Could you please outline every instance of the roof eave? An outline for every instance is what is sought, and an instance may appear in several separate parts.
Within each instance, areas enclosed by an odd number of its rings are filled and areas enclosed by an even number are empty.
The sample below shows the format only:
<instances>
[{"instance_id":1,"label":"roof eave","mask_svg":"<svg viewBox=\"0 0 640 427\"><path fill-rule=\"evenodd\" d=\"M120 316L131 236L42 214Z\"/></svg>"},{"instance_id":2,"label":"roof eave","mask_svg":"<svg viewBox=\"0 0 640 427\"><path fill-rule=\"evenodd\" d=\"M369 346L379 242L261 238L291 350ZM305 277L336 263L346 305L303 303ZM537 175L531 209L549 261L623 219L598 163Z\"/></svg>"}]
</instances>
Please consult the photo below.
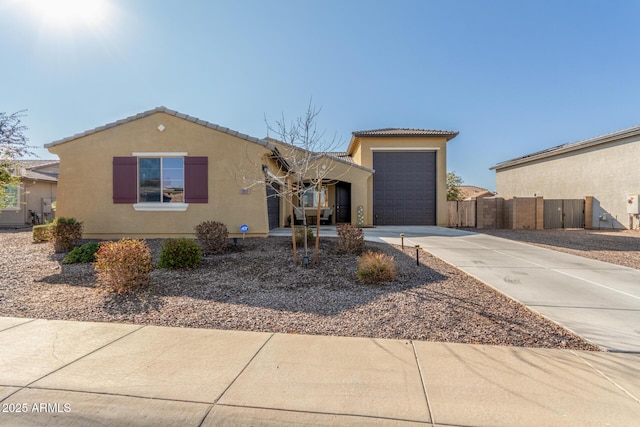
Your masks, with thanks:
<instances>
[{"instance_id":1,"label":"roof eave","mask_svg":"<svg viewBox=\"0 0 640 427\"><path fill-rule=\"evenodd\" d=\"M163 113L177 117L206 127L212 129L261 145L269 149L275 149L274 145L267 141L238 132L228 128L177 112L166 107L162 106L150 110L101 126L58 140L43 145L46 149L69 142L127 123L150 116L157 113Z\"/></svg>"},{"instance_id":2,"label":"roof eave","mask_svg":"<svg viewBox=\"0 0 640 427\"><path fill-rule=\"evenodd\" d=\"M556 149L551 149L520 157L499 163L489 168L489 170L497 170L519 165L579 150L620 140L631 137L640 135L640 126L636 126L593 138L565 145L560 146Z\"/></svg>"}]
</instances>

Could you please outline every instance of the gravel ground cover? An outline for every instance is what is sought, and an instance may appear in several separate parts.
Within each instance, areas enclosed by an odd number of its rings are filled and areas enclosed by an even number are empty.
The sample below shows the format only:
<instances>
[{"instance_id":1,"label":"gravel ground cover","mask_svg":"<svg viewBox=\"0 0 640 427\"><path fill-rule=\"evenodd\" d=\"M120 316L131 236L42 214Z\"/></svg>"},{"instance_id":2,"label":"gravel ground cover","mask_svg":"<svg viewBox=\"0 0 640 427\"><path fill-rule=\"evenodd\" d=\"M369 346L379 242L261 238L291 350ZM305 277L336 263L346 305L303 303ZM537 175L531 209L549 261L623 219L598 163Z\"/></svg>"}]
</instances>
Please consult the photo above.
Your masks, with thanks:
<instances>
[{"instance_id":1,"label":"gravel ground cover","mask_svg":"<svg viewBox=\"0 0 640 427\"><path fill-rule=\"evenodd\" d=\"M562 229L544 230L513 230L499 229L495 230L479 229L472 229L471 231L488 234L500 237L532 244L551 249L636 269L640 269L640 231L634 230L621 230L617 231L609 230Z\"/></svg>"},{"instance_id":2,"label":"gravel ground cover","mask_svg":"<svg viewBox=\"0 0 640 427\"><path fill-rule=\"evenodd\" d=\"M594 346L426 252L420 253L420 265L416 265L415 251L385 244L367 243L367 248L395 256L399 276L394 282L378 285L366 285L356 281L357 256L335 254L333 239L322 239L319 266L305 268L292 265L289 238L246 239L226 254L205 257L199 267L189 270L171 270L157 269L152 272L152 287L147 291L125 295L98 293L94 287L96 279L91 264L66 265L61 263L64 254L54 254L50 244L31 244L31 231L0 230L0 316L111 322L291 333L404 339L517 346L597 350ZM148 240L156 263L162 240Z\"/></svg>"}]
</instances>

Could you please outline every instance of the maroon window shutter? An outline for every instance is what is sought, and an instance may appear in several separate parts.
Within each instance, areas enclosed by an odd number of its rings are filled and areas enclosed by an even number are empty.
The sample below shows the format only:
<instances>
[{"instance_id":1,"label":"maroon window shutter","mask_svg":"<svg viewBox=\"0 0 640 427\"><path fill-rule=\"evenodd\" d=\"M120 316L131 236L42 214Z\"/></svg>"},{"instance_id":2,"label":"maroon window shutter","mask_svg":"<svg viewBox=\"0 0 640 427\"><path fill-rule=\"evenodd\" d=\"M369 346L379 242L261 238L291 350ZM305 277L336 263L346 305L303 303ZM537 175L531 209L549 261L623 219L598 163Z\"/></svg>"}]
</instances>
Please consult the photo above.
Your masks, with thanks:
<instances>
[{"instance_id":1,"label":"maroon window shutter","mask_svg":"<svg viewBox=\"0 0 640 427\"><path fill-rule=\"evenodd\" d=\"M113 204L132 204L137 203L137 157L113 157Z\"/></svg>"},{"instance_id":2,"label":"maroon window shutter","mask_svg":"<svg viewBox=\"0 0 640 427\"><path fill-rule=\"evenodd\" d=\"M185 203L208 203L208 157L185 157L184 162L184 169Z\"/></svg>"}]
</instances>

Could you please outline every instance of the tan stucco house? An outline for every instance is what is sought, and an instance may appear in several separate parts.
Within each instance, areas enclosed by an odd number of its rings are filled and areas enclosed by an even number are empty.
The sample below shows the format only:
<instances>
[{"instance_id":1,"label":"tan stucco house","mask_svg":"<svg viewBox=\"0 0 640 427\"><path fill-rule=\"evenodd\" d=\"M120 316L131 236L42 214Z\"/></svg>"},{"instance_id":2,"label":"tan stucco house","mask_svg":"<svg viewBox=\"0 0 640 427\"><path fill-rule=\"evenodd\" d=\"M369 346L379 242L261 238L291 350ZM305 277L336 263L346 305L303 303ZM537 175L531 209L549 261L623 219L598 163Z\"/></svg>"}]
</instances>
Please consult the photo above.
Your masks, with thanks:
<instances>
[{"instance_id":1,"label":"tan stucco house","mask_svg":"<svg viewBox=\"0 0 640 427\"><path fill-rule=\"evenodd\" d=\"M4 201L3 206L0 210L0 227L14 227L42 223L53 220L55 213L52 207L56 200L58 169L60 163L56 160L19 160L17 164L17 174L20 178L20 183L9 185L4 188Z\"/></svg>"},{"instance_id":2,"label":"tan stucco house","mask_svg":"<svg viewBox=\"0 0 640 427\"><path fill-rule=\"evenodd\" d=\"M195 225L207 220L216 220L226 224L232 236L240 236L240 225L248 225L247 236L267 236L270 229L286 225L289 219L290 206L263 182L281 175L288 163L282 159L283 143L268 138L259 139L162 107L44 145L60 158L57 199L57 216L76 218L84 223L85 237L94 238L192 236ZM347 222L367 226L379 224L413 224L446 225L446 142L456 136L458 132L403 129L384 129L371 131L354 132L347 153L320 153L314 158L319 167L330 163L330 173L323 182L322 192L295 203L312 209L320 203L329 223ZM279 181L269 182L277 187Z\"/></svg>"},{"instance_id":3,"label":"tan stucco house","mask_svg":"<svg viewBox=\"0 0 640 427\"><path fill-rule=\"evenodd\" d=\"M640 192L640 169L637 164L640 154L640 125L581 141L558 146L499 163L491 168L496 171L496 190L499 196L506 198L515 197L544 197L544 199L587 199L585 224L587 228L638 228L638 216L635 212L633 199L637 200L637 196Z\"/></svg>"},{"instance_id":4,"label":"tan stucco house","mask_svg":"<svg viewBox=\"0 0 640 427\"><path fill-rule=\"evenodd\" d=\"M473 200L479 198L488 197L492 197L496 194L485 188L475 186L467 185L460 185L459 187L462 199L463 200Z\"/></svg>"}]
</instances>

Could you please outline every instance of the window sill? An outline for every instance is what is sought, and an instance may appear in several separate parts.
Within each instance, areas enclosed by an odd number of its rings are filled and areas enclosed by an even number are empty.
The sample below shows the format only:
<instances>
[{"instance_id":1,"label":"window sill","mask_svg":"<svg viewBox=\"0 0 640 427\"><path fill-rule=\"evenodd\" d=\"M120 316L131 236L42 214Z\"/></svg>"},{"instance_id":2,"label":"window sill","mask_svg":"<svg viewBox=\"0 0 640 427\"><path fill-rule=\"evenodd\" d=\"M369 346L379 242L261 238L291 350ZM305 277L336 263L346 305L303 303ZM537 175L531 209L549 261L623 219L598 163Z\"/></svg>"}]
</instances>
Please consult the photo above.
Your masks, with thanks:
<instances>
[{"instance_id":1,"label":"window sill","mask_svg":"<svg viewBox=\"0 0 640 427\"><path fill-rule=\"evenodd\" d=\"M137 203L133 205L134 210L139 211L186 211L189 205L188 203Z\"/></svg>"}]
</instances>

